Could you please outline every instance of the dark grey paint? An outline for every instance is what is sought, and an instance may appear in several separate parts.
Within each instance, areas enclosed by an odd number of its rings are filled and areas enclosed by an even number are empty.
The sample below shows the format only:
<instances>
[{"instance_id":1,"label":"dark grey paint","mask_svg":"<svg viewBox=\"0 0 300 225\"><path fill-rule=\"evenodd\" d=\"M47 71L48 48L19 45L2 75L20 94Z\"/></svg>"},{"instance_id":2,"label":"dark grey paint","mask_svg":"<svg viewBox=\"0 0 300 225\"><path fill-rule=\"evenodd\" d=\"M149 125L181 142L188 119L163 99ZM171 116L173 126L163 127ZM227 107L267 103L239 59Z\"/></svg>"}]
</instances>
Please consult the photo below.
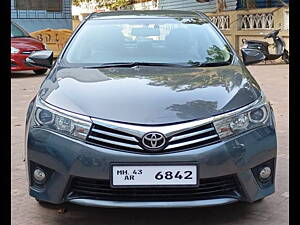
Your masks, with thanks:
<instances>
[{"instance_id":1,"label":"dark grey paint","mask_svg":"<svg viewBox=\"0 0 300 225\"><path fill-rule=\"evenodd\" d=\"M39 66L43 67L50 68L52 67L53 59L53 52L48 50L40 50L42 51L37 51L32 53L26 58L26 62L34 66Z\"/></svg>"},{"instance_id":2,"label":"dark grey paint","mask_svg":"<svg viewBox=\"0 0 300 225\"><path fill-rule=\"evenodd\" d=\"M247 65L254 64L259 62L266 59L264 58L266 58L262 51L258 50L259 49L244 48L242 49L241 50L242 56L244 64Z\"/></svg>"},{"instance_id":3,"label":"dark grey paint","mask_svg":"<svg viewBox=\"0 0 300 225\"><path fill-rule=\"evenodd\" d=\"M274 185L264 189L260 188L255 179L251 171L252 168L259 164L276 157L276 136L273 121L273 113L265 126L246 132L241 135L225 140L223 142L187 151L157 154L155 155L147 153L133 153L121 151L115 151L98 146L94 146L47 130L36 128L31 128L28 134L28 159L55 170L47 184L47 189L40 191L30 188L30 195L39 199L57 204L71 199L64 198L65 190L71 176L87 177L97 179L110 179L110 164L114 162L135 163L147 163L151 164L161 162L161 163L180 162L195 162L199 165L198 170L200 178L216 177L231 174L236 174L243 189L244 193L239 200L251 202L271 194L274 192ZM152 202L148 202L141 206L139 202L127 202L128 206L124 202L123 206L119 201L104 201L99 200L98 205L114 207L130 207L132 203L134 207L145 207ZM184 202L179 203L175 202L171 203L162 202L158 202L151 207L160 207L164 204L169 207L189 206L205 206L205 201L196 201L191 205L191 201ZM213 205L223 204L221 199L213 203ZM93 201L88 201L85 205L94 205Z\"/></svg>"},{"instance_id":4,"label":"dark grey paint","mask_svg":"<svg viewBox=\"0 0 300 225\"><path fill-rule=\"evenodd\" d=\"M57 67L50 76L46 79L41 88L40 93L41 97L46 101L51 104L69 111L98 118L116 121L141 124L166 124L198 119L202 119L226 112L234 110L250 103L257 99L260 95L259 87L246 69L238 65L233 65L217 67L149 67L145 66L130 68L113 68L99 69L69 68Z\"/></svg>"}]
</instances>

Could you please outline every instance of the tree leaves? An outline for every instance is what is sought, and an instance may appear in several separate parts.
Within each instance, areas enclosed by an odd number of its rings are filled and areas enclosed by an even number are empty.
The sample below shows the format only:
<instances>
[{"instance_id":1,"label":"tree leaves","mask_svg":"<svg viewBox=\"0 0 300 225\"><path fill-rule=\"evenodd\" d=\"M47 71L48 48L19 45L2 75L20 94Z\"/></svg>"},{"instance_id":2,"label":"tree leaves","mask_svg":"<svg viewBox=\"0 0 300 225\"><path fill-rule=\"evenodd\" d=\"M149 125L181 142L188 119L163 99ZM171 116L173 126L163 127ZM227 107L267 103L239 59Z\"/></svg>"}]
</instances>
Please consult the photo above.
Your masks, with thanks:
<instances>
[{"instance_id":1,"label":"tree leaves","mask_svg":"<svg viewBox=\"0 0 300 225\"><path fill-rule=\"evenodd\" d=\"M120 8L134 3L133 2L132 0L72 0L72 4L76 6L80 6L83 3L95 2L98 3L98 7L105 7L112 10Z\"/></svg>"}]
</instances>

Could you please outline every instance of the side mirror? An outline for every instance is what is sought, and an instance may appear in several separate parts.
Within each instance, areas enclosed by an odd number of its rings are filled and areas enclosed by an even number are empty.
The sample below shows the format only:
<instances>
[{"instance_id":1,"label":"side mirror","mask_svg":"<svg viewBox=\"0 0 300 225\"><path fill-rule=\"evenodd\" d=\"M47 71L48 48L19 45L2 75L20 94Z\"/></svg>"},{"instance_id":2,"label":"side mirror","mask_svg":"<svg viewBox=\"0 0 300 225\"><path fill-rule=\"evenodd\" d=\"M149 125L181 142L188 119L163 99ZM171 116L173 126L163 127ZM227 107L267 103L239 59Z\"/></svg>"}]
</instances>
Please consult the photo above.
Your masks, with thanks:
<instances>
[{"instance_id":1,"label":"side mirror","mask_svg":"<svg viewBox=\"0 0 300 225\"><path fill-rule=\"evenodd\" d=\"M254 64L259 62L265 59L265 55L259 50L255 49L244 48L242 49L241 50L242 56L244 64L247 65Z\"/></svg>"},{"instance_id":2,"label":"side mirror","mask_svg":"<svg viewBox=\"0 0 300 225\"><path fill-rule=\"evenodd\" d=\"M43 50L41 51L37 51L32 53L26 58L26 62L34 66L38 66L43 67L50 68L52 67L53 57L53 52L48 50Z\"/></svg>"}]
</instances>

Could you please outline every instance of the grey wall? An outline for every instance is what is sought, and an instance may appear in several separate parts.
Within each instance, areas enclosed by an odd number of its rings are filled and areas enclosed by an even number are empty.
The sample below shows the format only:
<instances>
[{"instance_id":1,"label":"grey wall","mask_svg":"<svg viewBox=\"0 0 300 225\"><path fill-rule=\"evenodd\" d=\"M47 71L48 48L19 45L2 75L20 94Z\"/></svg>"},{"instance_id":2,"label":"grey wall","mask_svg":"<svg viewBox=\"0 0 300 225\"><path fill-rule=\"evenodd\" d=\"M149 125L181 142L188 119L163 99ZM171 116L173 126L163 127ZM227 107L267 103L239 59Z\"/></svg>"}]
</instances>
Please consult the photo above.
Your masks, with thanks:
<instances>
[{"instance_id":1,"label":"grey wall","mask_svg":"<svg viewBox=\"0 0 300 225\"><path fill-rule=\"evenodd\" d=\"M72 29L72 19L71 4L72 0L63 0L63 10L60 12L49 12L45 10L15 10L15 0L11 0L11 19L22 27L29 32L37 31L38 30L50 28L55 29Z\"/></svg>"},{"instance_id":2,"label":"grey wall","mask_svg":"<svg viewBox=\"0 0 300 225\"><path fill-rule=\"evenodd\" d=\"M195 10L205 12L215 12L216 10L216 2L217 1L213 0L208 1L210 2L200 3L195 0L159 0L159 9L168 9L187 10ZM226 0L226 2L227 8L224 10L235 10L237 6L237 0Z\"/></svg>"}]
</instances>

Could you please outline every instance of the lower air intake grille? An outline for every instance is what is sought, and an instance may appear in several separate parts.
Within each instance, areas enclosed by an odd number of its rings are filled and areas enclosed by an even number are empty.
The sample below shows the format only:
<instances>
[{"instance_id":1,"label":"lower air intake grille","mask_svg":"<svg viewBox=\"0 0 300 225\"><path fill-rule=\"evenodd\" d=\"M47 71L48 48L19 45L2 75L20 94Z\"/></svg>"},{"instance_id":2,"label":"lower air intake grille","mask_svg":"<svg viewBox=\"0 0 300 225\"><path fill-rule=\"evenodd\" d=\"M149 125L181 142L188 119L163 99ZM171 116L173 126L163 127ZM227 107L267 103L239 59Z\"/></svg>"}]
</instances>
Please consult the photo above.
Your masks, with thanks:
<instances>
[{"instance_id":1,"label":"lower air intake grille","mask_svg":"<svg viewBox=\"0 0 300 225\"><path fill-rule=\"evenodd\" d=\"M16 67L17 65L15 62L11 61L11 67Z\"/></svg>"},{"instance_id":2,"label":"lower air intake grille","mask_svg":"<svg viewBox=\"0 0 300 225\"><path fill-rule=\"evenodd\" d=\"M68 196L69 199L83 198L88 199L119 201L174 201L197 200L213 199L225 197L240 198L239 190L240 190L234 175L219 177L214 178L200 179L200 187L182 188L118 188L120 189L112 188L111 189L109 180L100 180L76 177L72 179L71 185Z\"/></svg>"},{"instance_id":3,"label":"lower air intake grille","mask_svg":"<svg viewBox=\"0 0 300 225\"><path fill-rule=\"evenodd\" d=\"M26 51L24 51L20 54L29 55L35 50L30 50Z\"/></svg>"}]
</instances>

